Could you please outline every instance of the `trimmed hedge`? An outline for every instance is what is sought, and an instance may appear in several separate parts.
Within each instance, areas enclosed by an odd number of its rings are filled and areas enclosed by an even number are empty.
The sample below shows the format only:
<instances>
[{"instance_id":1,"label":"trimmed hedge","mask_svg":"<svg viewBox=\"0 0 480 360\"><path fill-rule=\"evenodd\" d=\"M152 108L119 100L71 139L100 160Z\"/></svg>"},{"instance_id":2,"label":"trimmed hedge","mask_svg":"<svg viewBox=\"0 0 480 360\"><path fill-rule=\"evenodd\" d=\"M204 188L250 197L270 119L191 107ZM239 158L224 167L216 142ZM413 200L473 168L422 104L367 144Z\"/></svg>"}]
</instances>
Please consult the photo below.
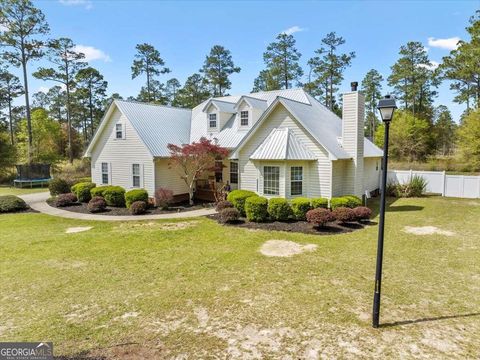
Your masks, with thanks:
<instances>
[{"instance_id":1,"label":"trimmed hedge","mask_svg":"<svg viewBox=\"0 0 480 360\"><path fill-rule=\"evenodd\" d=\"M245 204L245 209L246 217L248 221L259 222L263 222L267 220L268 216L268 201L266 198L258 196L251 196L246 199Z\"/></svg>"},{"instance_id":2,"label":"trimmed hedge","mask_svg":"<svg viewBox=\"0 0 480 360\"><path fill-rule=\"evenodd\" d=\"M273 220L280 221L287 221L292 214L292 210L290 205L286 199L282 198L271 198L268 202L268 210L267 208L268 213Z\"/></svg>"},{"instance_id":3,"label":"trimmed hedge","mask_svg":"<svg viewBox=\"0 0 480 360\"><path fill-rule=\"evenodd\" d=\"M224 223L230 223L238 221L240 214L238 210L236 208L232 207L222 209L219 213L219 222Z\"/></svg>"},{"instance_id":4,"label":"trimmed hedge","mask_svg":"<svg viewBox=\"0 0 480 360\"><path fill-rule=\"evenodd\" d=\"M91 189L95 188L96 184L95 183L87 182L81 182L76 184L71 187L71 192L75 194L77 197L79 202L89 202L91 198Z\"/></svg>"},{"instance_id":5,"label":"trimmed hedge","mask_svg":"<svg viewBox=\"0 0 480 360\"><path fill-rule=\"evenodd\" d=\"M372 215L372 211L370 208L362 206L359 206L353 209L353 210L357 221L368 220Z\"/></svg>"},{"instance_id":6,"label":"trimmed hedge","mask_svg":"<svg viewBox=\"0 0 480 360\"><path fill-rule=\"evenodd\" d=\"M336 219L337 220L342 223L354 221L356 220L355 214L353 210L353 209L346 207L339 207L332 211Z\"/></svg>"},{"instance_id":7,"label":"trimmed hedge","mask_svg":"<svg viewBox=\"0 0 480 360\"><path fill-rule=\"evenodd\" d=\"M162 209L168 209L169 205L173 202L174 198L173 191L165 188L159 187L155 192L154 196L155 202L155 206L156 206Z\"/></svg>"},{"instance_id":8,"label":"trimmed hedge","mask_svg":"<svg viewBox=\"0 0 480 360\"><path fill-rule=\"evenodd\" d=\"M69 206L77 202L78 200L76 195L72 193L67 193L65 194L61 194L56 197L54 203L56 207L64 207Z\"/></svg>"},{"instance_id":9,"label":"trimmed hedge","mask_svg":"<svg viewBox=\"0 0 480 360\"><path fill-rule=\"evenodd\" d=\"M334 210L340 207L348 207L349 201L347 198L341 197L332 197L330 201L330 207L333 211Z\"/></svg>"},{"instance_id":10,"label":"trimmed hedge","mask_svg":"<svg viewBox=\"0 0 480 360\"><path fill-rule=\"evenodd\" d=\"M257 194L251 191L245 190L234 190L228 194L227 199L230 203L231 202L234 206L239 212L241 216L245 216L246 212L245 211L245 205L246 199L250 198L251 197L258 196Z\"/></svg>"},{"instance_id":11,"label":"trimmed hedge","mask_svg":"<svg viewBox=\"0 0 480 360\"><path fill-rule=\"evenodd\" d=\"M107 189L111 187L110 185L102 185L104 186L95 187L90 190L90 193L92 198L97 196L104 197L104 193Z\"/></svg>"},{"instance_id":12,"label":"trimmed hedge","mask_svg":"<svg viewBox=\"0 0 480 360\"><path fill-rule=\"evenodd\" d=\"M125 207L125 189L119 186L110 186L109 188L104 191L104 198L108 206L119 207Z\"/></svg>"},{"instance_id":13,"label":"trimmed hedge","mask_svg":"<svg viewBox=\"0 0 480 360\"><path fill-rule=\"evenodd\" d=\"M354 195L345 195L344 198L348 199L348 207L350 208L354 208L360 206L362 206L362 200L358 197Z\"/></svg>"},{"instance_id":14,"label":"trimmed hedge","mask_svg":"<svg viewBox=\"0 0 480 360\"><path fill-rule=\"evenodd\" d=\"M49 181L48 186L51 195L54 196L62 194L70 193L71 183L68 181L62 178L54 178Z\"/></svg>"},{"instance_id":15,"label":"trimmed hedge","mask_svg":"<svg viewBox=\"0 0 480 360\"><path fill-rule=\"evenodd\" d=\"M87 206L88 211L92 213L96 213L101 212L105 210L107 206L106 202L103 197L97 196L95 196L90 200Z\"/></svg>"},{"instance_id":16,"label":"trimmed hedge","mask_svg":"<svg viewBox=\"0 0 480 360\"><path fill-rule=\"evenodd\" d=\"M148 192L144 189L134 189L125 193L125 203L127 208L130 208L131 204L137 201L142 201L148 204Z\"/></svg>"},{"instance_id":17,"label":"trimmed hedge","mask_svg":"<svg viewBox=\"0 0 480 360\"><path fill-rule=\"evenodd\" d=\"M328 222L332 222L335 221L335 217L333 213L328 209L322 208L316 208L307 212L306 217L307 221L316 225L317 226L321 227L325 226Z\"/></svg>"},{"instance_id":18,"label":"trimmed hedge","mask_svg":"<svg viewBox=\"0 0 480 360\"><path fill-rule=\"evenodd\" d=\"M311 201L312 209L321 208L327 209L328 207L328 199L326 198L313 198Z\"/></svg>"},{"instance_id":19,"label":"trimmed hedge","mask_svg":"<svg viewBox=\"0 0 480 360\"><path fill-rule=\"evenodd\" d=\"M312 209L310 199L301 197L297 198L296 198L291 201L291 206L294 217L298 220L306 220L306 213L310 210Z\"/></svg>"},{"instance_id":20,"label":"trimmed hedge","mask_svg":"<svg viewBox=\"0 0 480 360\"><path fill-rule=\"evenodd\" d=\"M234 207L232 203L228 201L219 201L216 205L215 209L216 209L217 212L221 212L223 210L227 208L234 208Z\"/></svg>"},{"instance_id":21,"label":"trimmed hedge","mask_svg":"<svg viewBox=\"0 0 480 360\"><path fill-rule=\"evenodd\" d=\"M130 206L130 208L129 208L132 215L140 215L145 213L147 208L147 203L144 201L134 201Z\"/></svg>"},{"instance_id":22,"label":"trimmed hedge","mask_svg":"<svg viewBox=\"0 0 480 360\"><path fill-rule=\"evenodd\" d=\"M5 213L26 210L28 207L24 200L16 196L12 195L2 195L4 196L0 196L0 213Z\"/></svg>"}]
</instances>

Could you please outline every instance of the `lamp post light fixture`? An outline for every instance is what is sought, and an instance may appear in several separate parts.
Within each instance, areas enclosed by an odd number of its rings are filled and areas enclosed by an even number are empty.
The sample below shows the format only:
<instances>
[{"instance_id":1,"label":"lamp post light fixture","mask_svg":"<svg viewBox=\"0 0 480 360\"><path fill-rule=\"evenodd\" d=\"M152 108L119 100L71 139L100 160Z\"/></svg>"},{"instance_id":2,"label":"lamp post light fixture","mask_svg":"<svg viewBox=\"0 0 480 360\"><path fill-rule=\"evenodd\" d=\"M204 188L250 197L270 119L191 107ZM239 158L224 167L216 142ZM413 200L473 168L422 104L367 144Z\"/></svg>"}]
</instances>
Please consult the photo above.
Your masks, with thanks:
<instances>
[{"instance_id":1,"label":"lamp post light fixture","mask_svg":"<svg viewBox=\"0 0 480 360\"><path fill-rule=\"evenodd\" d=\"M390 125L396 106L395 99L389 95L387 95L382 99L380 100L377 107L380 113L384 126L384 140L382 166L381 191L381 197L380 201L378 241L375 280L375 285L372 320L372 325L375 329L379 327L380 307L381 281L382 275L383 255L384 233L385 210L386 194L388 155L389 129Z\"/></svg>"}]
</instances>

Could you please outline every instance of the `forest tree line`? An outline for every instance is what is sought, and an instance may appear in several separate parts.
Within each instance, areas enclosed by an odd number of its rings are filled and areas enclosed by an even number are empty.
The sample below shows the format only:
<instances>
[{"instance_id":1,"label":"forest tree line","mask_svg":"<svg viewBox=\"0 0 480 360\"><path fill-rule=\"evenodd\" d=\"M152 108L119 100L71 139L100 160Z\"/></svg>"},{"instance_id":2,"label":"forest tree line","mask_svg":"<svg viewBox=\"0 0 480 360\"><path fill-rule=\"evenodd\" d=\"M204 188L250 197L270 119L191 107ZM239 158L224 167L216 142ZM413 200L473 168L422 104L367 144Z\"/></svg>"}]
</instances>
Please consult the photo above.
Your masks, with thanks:
<instances>
[{"instance_id":1,"label":"forest tree line","mask_svg":"<svg viewBox=\"0 0 480 360\"><path fill-rule=\"evenodd\" d=\"M101 72L88 64L83 53L78 51L73 40L68 38L49 39L50 28L44 14L28 0L2 0L0 11L0 83L0 169L22 162L54 162L79 158L93 136L104 112L112 99L123 99L122 94L114 93L108 96L108 83ZM471 17L466 29L470 38L459 42L458 46L435 67L421 42L411 41L400 47L398 58L386 79L374 68L365 74L360 87L366 98L366 119L365 134L381 146L383 130L375 107L384 91L381 84L386 80L400 107L393 121L391 139L392 157L399 160L422 161L432 156L458 156L468 160L472 170L480 170L480 11ZM280 33L268 46L263 54L264 66L252 83L252 92L302 87L327 107L341 116L342 106L339 90L344 78L344 71L354 63L356 53L341 51L346 39L331 31L320 42L320 46L307 61L307 68L302 68L300 61L302 57L293 34ZM156 48L149 43L137 44L131 67L131 79L141 78L145 81L137 96L125 99L186 108L192 108L210 97L227 95L232 85L230 77L242 69L234 63L230 50L221 45L214 45L205 57L202 67L187 78L183 84L177 79L169 76L171 69ZM434 106L434 100L438 94L438 85L448 80L455 102L466 106L459 124L454 121L446 105ZM29 75L55 85L46 91L30 94L28 84ZM45 67L34 68L34 62L45 58ZM23 98L22 105L17 105L16 98ZM20 76L13 74L16 67Z\"/></svg>"}]
</instances>

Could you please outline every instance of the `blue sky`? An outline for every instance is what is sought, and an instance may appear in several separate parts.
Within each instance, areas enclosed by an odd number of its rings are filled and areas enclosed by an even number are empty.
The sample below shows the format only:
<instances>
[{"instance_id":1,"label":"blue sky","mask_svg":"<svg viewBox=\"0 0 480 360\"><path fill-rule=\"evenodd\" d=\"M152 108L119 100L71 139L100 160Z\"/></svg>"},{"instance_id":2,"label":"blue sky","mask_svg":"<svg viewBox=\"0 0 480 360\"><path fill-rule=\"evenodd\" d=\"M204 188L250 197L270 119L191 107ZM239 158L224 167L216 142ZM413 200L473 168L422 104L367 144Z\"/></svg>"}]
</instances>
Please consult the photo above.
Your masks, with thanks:
<instances>
[{"instance_id":1,"label":"blue sky","mask_svg":"<svg viewBox=\"0 0 480 360\"><path fill-rule=\"evenodd\" d=\"M130 69L137 43L148 42L156 47L172 72L161 77L161 82L175 76L182 82L201 67L206 54L213 45L220 44L231 50L235 64L241 67L241 72L231 77L232 85L231 94L250 92L255 77L264 66L262 56L266 47L278 33L289 29L294 33L298 48L302 55L301 62L304 67L326 33L333 31L347 39L342 51L355 51L357 55L347 72L341 90L348 90L350 81L360 81L369 69L376 68L386 77L390 74L390 66L397 60L399 47L410 40L421 41L428 49L430 59L438 63L448 53L454 38L467 38L465 29L469 18L480 6L480 1L340 1L336 2L294 1L230 1L192 2L63 0L43 0L34 2L44 13L51 28L51 37L69 37L85 51L91 60L90 64L102 72L109 83L109 93L117 92L124 96L137 95L145 79L141 78L132 80ZM440 94L435 103L448 105L457 121L464 107L453 103L453 95L448 88L448 83L439 88ZM34 92L52 86L52 83L31 79L31 88ZM40 62L30 64L32 70L39 66ZM383 92L389 91L385 83Z\"/></svg>"}]
</instances>

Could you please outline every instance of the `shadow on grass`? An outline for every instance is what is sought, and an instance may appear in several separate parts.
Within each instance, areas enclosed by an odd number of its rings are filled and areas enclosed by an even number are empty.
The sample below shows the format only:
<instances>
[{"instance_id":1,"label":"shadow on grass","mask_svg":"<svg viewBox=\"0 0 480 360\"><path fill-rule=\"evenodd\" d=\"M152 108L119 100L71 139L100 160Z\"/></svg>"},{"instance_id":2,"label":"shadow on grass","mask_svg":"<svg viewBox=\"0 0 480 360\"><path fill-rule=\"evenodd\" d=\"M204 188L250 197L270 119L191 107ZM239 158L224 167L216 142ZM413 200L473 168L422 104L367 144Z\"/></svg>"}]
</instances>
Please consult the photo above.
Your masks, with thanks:
<instances>
[{"instance_id":1,"label":"shadow on grass","mask_svg":"<svg viewBox=\"0 0 480 360\"><path fill-rule=\"evenodd\" d=\"M423 210L424 207L423 206L411 205L403 205L399 206L393 206L387 207L387 212L399 212L418 211Z\"/></svg>"},{"instance_id":2,"label":"shadow on grass","mask_svg":"<svg viewBox=\"0 0 480 360\"><path fill-rule=\"evenodd\" d=\"M396 321L396 322L381 324L380 327L390 327L406 325L414 324L419 323L435 321L451 319L462 318L478 316L480 316L480 312L476 312L478 313L471 313L465 314L453 315L434 317L429 317L412 320Z\"/></svg>"}]
</instances>

